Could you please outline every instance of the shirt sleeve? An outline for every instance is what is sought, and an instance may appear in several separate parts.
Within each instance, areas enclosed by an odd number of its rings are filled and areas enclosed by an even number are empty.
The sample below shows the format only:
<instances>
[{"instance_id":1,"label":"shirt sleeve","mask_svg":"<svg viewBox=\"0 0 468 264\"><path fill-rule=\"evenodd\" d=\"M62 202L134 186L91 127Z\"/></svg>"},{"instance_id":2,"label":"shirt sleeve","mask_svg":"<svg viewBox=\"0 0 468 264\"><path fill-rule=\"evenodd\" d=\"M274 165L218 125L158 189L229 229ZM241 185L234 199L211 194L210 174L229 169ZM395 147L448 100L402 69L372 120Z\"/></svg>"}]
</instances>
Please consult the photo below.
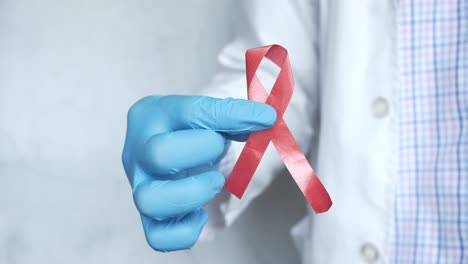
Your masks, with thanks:
<instances>
[{"instance_id":1,"label":"shirt sleeve","mask_svg":"<svg viewBox=\"0 0 468 264\"><path fill-rule=\"evenodd\" d=\"M220 66L219 71L207 88L202 90L203 94L221 98L230 97L246 99L245 51L250 48L274 44L280 44L288 50L295 80L295 90L290 103L283 117L304 152L310 155L309 151L317 135L319 100L318 78L319 50L317 39L319 18L317 4L308 0L281 0L277 1L263 0L245 0L242 4L241 14L237 21L237 32L234 40L223 48L218 58ZM210 217L202 238L210 238L220 229L231 224L249 204L256 197L265 190L284 165L272 145L270 144L250 184L241 200L224 191L207 207ZM233 142L226 156L220 163L222 173L228 177L236 160L244 144ZM273 85L277 71L274 64L262 64L257 73L263 83Z\"/></svg>"}]
</instances>

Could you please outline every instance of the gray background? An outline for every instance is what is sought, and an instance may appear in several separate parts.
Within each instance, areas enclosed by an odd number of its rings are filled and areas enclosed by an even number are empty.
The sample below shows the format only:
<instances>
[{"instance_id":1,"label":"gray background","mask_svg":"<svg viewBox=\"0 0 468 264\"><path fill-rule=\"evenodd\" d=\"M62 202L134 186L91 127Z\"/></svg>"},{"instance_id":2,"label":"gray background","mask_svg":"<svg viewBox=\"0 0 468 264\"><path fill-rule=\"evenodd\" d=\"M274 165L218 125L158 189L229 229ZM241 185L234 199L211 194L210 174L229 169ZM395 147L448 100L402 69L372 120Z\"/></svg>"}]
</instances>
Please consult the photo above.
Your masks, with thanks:
<instances>
[{"instance_id":1,"label":"gray background","mask_svg":"<svg viewBox=\"0 0 468 264\"><path fill-rule=\"evenodd\" d=\"M302 197L290 179L284 175L278 178L266 195L258 199L232 227L221 233L215 241L197 244L192 250L167 254L155 253L146 245L138 215L131 200L131 192L119 161L125 131L125 117L128 107L140 97L151 94L190 94L205 85L216 70L216 56L219 50L232 36L239 13L235 0L208 1L114 0L0 0L0 263L296 263L300 262L289 235L289 229L304 213Z\"/></svg>"}]
</instances>

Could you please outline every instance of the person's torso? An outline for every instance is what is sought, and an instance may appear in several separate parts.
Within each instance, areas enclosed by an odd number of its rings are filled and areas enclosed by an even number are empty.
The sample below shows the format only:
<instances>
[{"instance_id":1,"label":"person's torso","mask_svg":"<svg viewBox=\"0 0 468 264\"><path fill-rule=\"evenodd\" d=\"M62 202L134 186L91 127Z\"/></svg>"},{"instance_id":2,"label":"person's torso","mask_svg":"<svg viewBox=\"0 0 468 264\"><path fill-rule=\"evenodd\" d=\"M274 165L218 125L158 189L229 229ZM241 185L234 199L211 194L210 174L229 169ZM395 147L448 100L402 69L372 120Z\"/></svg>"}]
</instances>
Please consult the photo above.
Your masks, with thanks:
<instances>
[{"instance_id":1,"label":"person's torso","mask_svg":"<svg viewBox=\"0 0 468 264\"><path fill-rule=\"evenodd\" d=\"M431 263L438 255L440 262L451 260L465 261L462 254L467 235L458 236L458 232L466 232L467 198L467 128L460 129L460 124L467 124L467 105L466 60L468 52L465 37L458 54L462 54L458 74L459 107L463 112L454 115L462 121L450 123L453 128L442 122L438 122L441 130L453 129L453 133L442 134L453 138L454 150L458 147L459 153L452 153L448 159L465 159L458 163L459 171L449 175L442 170L437 183L441 192L451 191L451 198L431 198L434 176L423 169L434 168L434 161L425 159L433 157L436 150L422 146L405 151L404 143L432 144L435 129L425 127L424 123L430 117L433 101L419 98L433 91L431 76L421 74L404 64L412 61L420 67L419 71L431 70L434 61L443 61L447 67L454 67L454 60L455 47L447 57L444 53L451 49L438 42L440 50L435 59L423 59L431 49L424 46L424 39L412 40L421 51L412 57L403 51L412 45L405 36L410 27L421 32L419 38L431 36L426 29L414 23L430 23L434 21L419 21L432 16L419 16L420 20L410 17L412 8L418 12L432 12L431 7L421 1L410 2L386 1L320 1L320 36L321 120L317 170L334 201L332 209L326 214L311 216L292 231L297 235L304 230L304 263L401 263ZM436 218L436 203L441 201L439 206L459 206L451 210L439 210L448 216ZM455 77L449 75L439 75L443 78L453 78L444 82L454 98L455 84L449 82ZM440 109L457 109L449 105L456 102L440 101ZM419 164L423 170L417 175L406 173ZM459 33L466 35L467 15L458 24L465 28ZM415 93L420 96L404 102L404 97ZM446 41L456 41L456 29ZM440 161L441 166L450 166L456 163ZM429 229L438 227L446 228L438 233ZM416 115L410 122L405 119L408 115ZM411 80L420 84L411 86L406 83ZM466 3L459 4L466 14ZM458 4L453 3L453 17ZM412 108L411 102L423 104ZM450 232L452 237L444 236L442 232ZM449 8L448 4L439 4L441 8ZM419 130L412 132L405 131L415 127ZM440 118L451 118L442 114ZM443 17L436 24L441 25ZM442 145L438 150L445 151ZM413 23L406 27L404 23ZM446 249L449 244L453 249ZM455 230L444 230L451 227ZM446 10L442 14L451 13Z\"/></svg>"}]
</instances>

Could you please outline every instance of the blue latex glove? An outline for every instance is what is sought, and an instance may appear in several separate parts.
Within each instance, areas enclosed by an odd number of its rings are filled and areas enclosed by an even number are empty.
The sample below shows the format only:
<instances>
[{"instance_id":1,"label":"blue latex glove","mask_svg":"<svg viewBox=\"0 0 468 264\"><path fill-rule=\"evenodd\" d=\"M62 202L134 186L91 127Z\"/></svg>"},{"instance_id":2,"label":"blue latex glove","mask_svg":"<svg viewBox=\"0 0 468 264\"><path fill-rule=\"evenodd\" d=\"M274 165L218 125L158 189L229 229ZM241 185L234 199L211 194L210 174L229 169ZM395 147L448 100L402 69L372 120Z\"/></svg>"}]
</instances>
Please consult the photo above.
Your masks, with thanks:
<instances>
[{"instance_id":1,"label":"blue latex glove","mask_svg":"<svg viewBox=\"0 0 468 264\"><path fill-rule=\"evenodd\" d=\"M203 227L207 220L207 214L203 207L221 191L225 182L224 177L218 170L217 163L227 150L228 140L245 140L251 132L267 129L273 125L276 119L276 113L273 108L265 104L239 99L220 99L197 96L155 96L144 98L131 107L128 113L128 124L126 140L122 158L126 173L132 187L134 201L142 219L146 240L153 249L160 251L170 251L191 248L197 240Z\"/></svg>"}]
</instances>

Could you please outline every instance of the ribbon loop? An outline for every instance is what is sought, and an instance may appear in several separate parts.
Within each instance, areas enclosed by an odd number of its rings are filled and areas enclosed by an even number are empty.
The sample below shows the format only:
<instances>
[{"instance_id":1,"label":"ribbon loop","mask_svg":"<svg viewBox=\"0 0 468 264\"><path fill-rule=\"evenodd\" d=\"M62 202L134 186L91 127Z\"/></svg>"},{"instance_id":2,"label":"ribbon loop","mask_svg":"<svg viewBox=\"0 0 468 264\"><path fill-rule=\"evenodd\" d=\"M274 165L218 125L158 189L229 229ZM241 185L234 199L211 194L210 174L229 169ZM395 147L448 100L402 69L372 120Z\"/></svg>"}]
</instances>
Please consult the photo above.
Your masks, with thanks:
<instances>
[{"instance_id":1,"label":"ribbon loop","mask_svg":"<svg viewBox=\"0 0 468 264\"><path fill-rule=\"evenodd\" d=\"M268 130L252 133L247 141L245 146L241 153L225 186L226 189L239 198L241 198L254 174L257 167L271 140L280 155L280 156L291 175L313 209L317 213L326 212L331 207L332 203L328 193L313 170L287 126L282 118L285 111L291 99L294 88L294 81L287 50L279 45L271 45L262 47L250 49L246 52L246 69L248 92L248 99L268 104L275 108L277 112L277 120L274 126ZM261 62L264 57L268 58L280 68L280 72L269 95L258 78L256 73Z\"/></svg>"}]
</instances>

